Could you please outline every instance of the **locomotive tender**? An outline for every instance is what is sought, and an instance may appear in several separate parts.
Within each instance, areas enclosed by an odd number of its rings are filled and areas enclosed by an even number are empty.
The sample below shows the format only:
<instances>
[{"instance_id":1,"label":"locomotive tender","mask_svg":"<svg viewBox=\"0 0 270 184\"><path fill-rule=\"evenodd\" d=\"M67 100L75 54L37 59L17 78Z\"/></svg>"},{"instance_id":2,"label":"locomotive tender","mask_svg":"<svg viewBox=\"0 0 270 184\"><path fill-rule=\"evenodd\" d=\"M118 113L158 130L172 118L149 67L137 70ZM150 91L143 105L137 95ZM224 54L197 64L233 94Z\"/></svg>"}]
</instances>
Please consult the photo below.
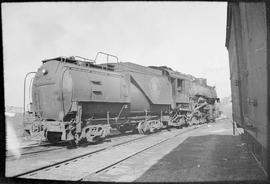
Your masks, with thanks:
<instances>
[{"instance_id":1,"label":"locomotive tender","mask_svg":"<svg viewBox=\"0 0 270 184\"><path fill-rule=\"evenodd\" d=\"M30 104L30 109L25 116L24 122L25 126L25 131L30 134L42 132L49 142L53 142L63 140L72 140L77 143L83 140L90 142L94 142L103 138L109 134L111 128L116 128L122 133L129 131L137 131L142 134L150 132L154 132L165 126L180 126L214 120L214 106L217 99L215 88L211 87L206 84L206 79L197 78L174 71L167 67L159 67L153 66L147 67L127 62L119 62L117 57L103 52L99 52L94 60L87 59L80 57L60 57L51 59L43 60L42 65L35 74L32 83L32 101ZM97 59L100 54L107 56L107 63L101 64L96 64ZM118 62L112 63L108 63L108 57L115 57Z\"/></svg>"}]
</instances>

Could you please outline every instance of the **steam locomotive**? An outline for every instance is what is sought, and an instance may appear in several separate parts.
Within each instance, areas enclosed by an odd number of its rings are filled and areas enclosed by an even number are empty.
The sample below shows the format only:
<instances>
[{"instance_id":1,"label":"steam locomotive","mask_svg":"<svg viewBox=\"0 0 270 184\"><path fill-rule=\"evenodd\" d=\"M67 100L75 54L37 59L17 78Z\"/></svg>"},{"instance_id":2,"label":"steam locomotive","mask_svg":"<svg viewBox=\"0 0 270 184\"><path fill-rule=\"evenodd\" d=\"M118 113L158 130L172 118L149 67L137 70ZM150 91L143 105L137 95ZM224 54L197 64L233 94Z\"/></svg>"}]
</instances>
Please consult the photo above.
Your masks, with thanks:
<instances>
[{"instance_id":1,"label":"steam locomotive","mask_svg":"<svg viewBox=\"0 0 270 184\"><path fill-rule=\"evenodd\" d=\"M74 141L76 143L83 141L94 142L103 139L109 134L111 128L115 128L122 133L130 131L137 132L141 134L145 134L157 131L164 127L173 126L178 127L207 122L215 120L215 102L218 100L215 88L207 85L206 79L198 78L175 71L165 66L158 67L152 66L147 67L128 62L119 62L117 57L108 53L98 52L94 60L78 57L59 57L42 61L42 65L35 74L31 82L31 91L30 109L24 113L24 118L25 132L31 134L42 133L44 137L50 142L56 142L62 140ZM100 55L106 55L107 62L100 64L95 63ZM116 62L108 62L111 57L115 58Z\"/></svg>"}]
</instances>

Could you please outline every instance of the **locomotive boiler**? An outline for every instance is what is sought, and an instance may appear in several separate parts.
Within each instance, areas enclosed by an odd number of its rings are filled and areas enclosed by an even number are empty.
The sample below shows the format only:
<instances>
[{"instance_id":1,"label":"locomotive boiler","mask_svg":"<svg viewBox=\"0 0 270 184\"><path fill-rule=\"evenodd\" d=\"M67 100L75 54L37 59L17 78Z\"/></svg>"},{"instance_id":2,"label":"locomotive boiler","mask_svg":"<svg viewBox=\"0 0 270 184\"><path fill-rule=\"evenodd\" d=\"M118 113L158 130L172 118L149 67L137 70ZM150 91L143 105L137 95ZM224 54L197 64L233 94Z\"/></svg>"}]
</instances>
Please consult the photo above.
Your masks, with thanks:
<instances>
[{"instance_id":1,"label":"locomotive boiler","mask_svg":"<svg viewBox=\"0 0 270 184\"><path fill-rule=\"evenodd\" d=\"M63 140L71 140L77 143L81 141L95 142L105 137L109 134L111 128L116 128L122 133L129 131L137 131L142 134L156 131L165 126L181 126L187 123L197 113L192 113L194 109L191 102L192 97L198 96L198 90L193 84L196 78L192 76L176 72L166 67L146 67L132 63L126 62L119 62L117 57L103 52L99 52L94 60L87 59L80 57L60 57L51 59L43 60L42 65L35 74L32 84L32 99L30 105L30 109L24 119L25 127L25 131L30 134L41 133L48 141L53 142ZM210 89L206 84L201 88L208 92L199 95L215 101L216 95L208 95L212 93L204 89ZM100 54L107 56L107 63L101 64L95 63ZM108 57L115 57L117 62L113 63L108 62Z\"/></svg>"}]
</instances>

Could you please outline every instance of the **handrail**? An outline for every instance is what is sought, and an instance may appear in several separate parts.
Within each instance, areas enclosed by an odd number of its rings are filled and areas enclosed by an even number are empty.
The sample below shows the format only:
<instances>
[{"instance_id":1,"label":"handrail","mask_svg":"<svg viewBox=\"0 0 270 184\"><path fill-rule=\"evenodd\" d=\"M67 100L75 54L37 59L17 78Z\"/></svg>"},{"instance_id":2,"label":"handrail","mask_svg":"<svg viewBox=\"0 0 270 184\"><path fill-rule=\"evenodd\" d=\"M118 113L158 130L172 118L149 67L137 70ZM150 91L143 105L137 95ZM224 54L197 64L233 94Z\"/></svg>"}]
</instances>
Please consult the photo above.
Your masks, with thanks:
<instances>
[{"instance_id":1,"label":"handrail","mask_svg":"<svg viewBox=\"0 0 270 184\"><path fill-rule=\"evenodd\" d=\"M29 90L28 88L29 94L29 100L31 103L32 99L32 93L31 88L33 81L34 78L32 78L30 79ZM27 107L27 109L28 109L28 108Z\"/></svg>"},{"instance_id":2,"label":"handrail","mask_svg":"<svg viewBox=\"0 0 270 184\"><path fill-rule=\"evenodd\" d=\"M27 77L31 74L32 74L37 72L28 72L25 77L24 80L24 98L23 111L23 118L25 115L25 95L26 81Z\"/></svg>"},{"instance_id":3,"label":"handrail","mask_svg":"<svg viewBox=\"0 0 270 184\"><path fill-rule=\"evenodd\" d=\"M119 64L119 60L117 56L103 52L98 52L96 55L95 59L94 60L96 65L96 61L98 57L98 55L103 54L101 55L105 55L108 57L106 59L107 61L106 66L107 64L106 69L107 72L108 68L108 64L109 56L112 57L116 58L117 62L117 64Z\"/></svg>"},{"instance_id":4,"label":"handrail","mask_svg":"<svg viewBox=\"0 0 270 184\"><path fill-rule=\"evenodd\" d=\"M113 57L117 59L117 63L119 63L119 60L117 56L103 52L98 52L96 55L96 56L94 60L96 62L97 59L99 54L102 54L107 56L107 64L108 62L108 56L109 56Z\"/></svg>"},{"instance_id":5,"label":"handrail","mask_svg":"<svg viewBox=\"0 0 270 184\"><path fill-rule=\"evenodd\" d=\"M90 61L96 63L96 61L91 59L86 58L79 56L73 56L79 58Z\"/></svg>"},{"instance_id":6,"label":"handrail","mask_svg":"<svg viewBox=\"0 0 270 184\"><path fill-rule=\"evenodd\" d=\"M128 108L128 105L126 104L124 104L121 109L117 117L116 116L117 120L120 116L123 110L124 109Z\"/></svg>"}]
</instances>

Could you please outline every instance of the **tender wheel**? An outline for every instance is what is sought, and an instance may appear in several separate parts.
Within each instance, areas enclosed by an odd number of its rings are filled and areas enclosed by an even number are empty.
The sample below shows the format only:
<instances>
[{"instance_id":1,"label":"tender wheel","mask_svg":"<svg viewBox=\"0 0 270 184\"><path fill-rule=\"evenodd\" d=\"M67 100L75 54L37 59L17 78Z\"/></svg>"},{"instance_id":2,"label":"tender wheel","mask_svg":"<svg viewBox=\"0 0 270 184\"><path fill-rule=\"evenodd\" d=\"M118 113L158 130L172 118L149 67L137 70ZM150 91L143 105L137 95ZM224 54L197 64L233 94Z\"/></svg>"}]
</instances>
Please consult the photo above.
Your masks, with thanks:
<instances>
[{"instance_id":1,"label":"tender wheel","mask_svg":"<svg viewBox=\"0 0 270 184\"><path fill-rule=\"evenodd\" d=\"M181 118L179 122L179 128L182 128L186 123L185 119L183 118Z\"/></svg>"},{"instance_id":2,"label":"tender wheel","mask_svg":"<svg viewBox=\"0 0 270 184\"><path fill-rule=\"evenodd\" d=\"M86 138L87 142L94 143L99 142L103 140L104 140L107 135L108 133L109 135L109 131L106 127L102 126L95 125L93 126L89 126L84 128L83 131L82 137Z\"/></svg>"},{"instance_id":3,"label":"tender wheel","mask_svg":"<svg viewBox=\"0 0 270 184\"><path fill-rule=\"evenodd\" d=\"M60 132L47 132L47 140L52 143L55 143L61 141L61 139L62 133Z\"/></svg>"},{"instance_id":4,"label":"tender wheel","mask_svg":"<svg viewBox=\"0 0 270 184\"><path fill-rule=\"evenodd\" d=\"M139 130L135 128L133 130L132 128L132 133L136 134L140 132L137 131Z\"/></svg>"},{"instance_id":5,"label":"tender wheel","mask_svg":"<svg viewBox=\"0 0 270 184\"><path fill-rule=\"evenodd\" d=\"M140 135L141 134L145 134L145 130L144 132L145 128L145 121L144 123L143 121L139 123L137 128Z\"/></svg>"},{"instance_id":6,"label":"tender wheel","mask_svg":"<svg viewBox=\"0 0 270 184\"><path fill-rule=\"evenodd\" d=\"M153 120L149 122L150 130L151 133L155 132L160 131L163 125L159 120Z\"/></svg>"},{"instance_id":7,"label":"tender wheel","mask_svg":"<svg viewBox=\"0 0 270 184\"><path fill-rule=\"evenodd\" d=\"M30 130L25 130L24 129L23 134L24 137L29 136L31 135Z\"/></svg>"},{"instance_id":8,"label":"tender wheel","mask_svg":"<svg viewBox=\"0 0 270 184\"><path fill-rule=\"evenodd\" d=\"M125 134L126 133L126 129L122 126L118 128L118 130L121 134Z\"/></svg>"},{"instance_id":9,"label":"tender wheel","mask_svg":"<svg viewBox=\"0 0 270 184\"><path fill-rule=\"evenodd\" d=\"M191 125L195 125L199 124L199 122L196 117L192 117L191 121L190 122Z\"/></svg>"},{"instance_id":10,"label":"tender wheel","mask_svg":"<svg viewBox=\"0 0 270 184\"><path fill-rule=\"evenodd\" d=\"M68 143L67 148L69 149L73 149L77 147L78 146L75 141L76 140L69 140Z\"/></svg>"}]
</instances>

